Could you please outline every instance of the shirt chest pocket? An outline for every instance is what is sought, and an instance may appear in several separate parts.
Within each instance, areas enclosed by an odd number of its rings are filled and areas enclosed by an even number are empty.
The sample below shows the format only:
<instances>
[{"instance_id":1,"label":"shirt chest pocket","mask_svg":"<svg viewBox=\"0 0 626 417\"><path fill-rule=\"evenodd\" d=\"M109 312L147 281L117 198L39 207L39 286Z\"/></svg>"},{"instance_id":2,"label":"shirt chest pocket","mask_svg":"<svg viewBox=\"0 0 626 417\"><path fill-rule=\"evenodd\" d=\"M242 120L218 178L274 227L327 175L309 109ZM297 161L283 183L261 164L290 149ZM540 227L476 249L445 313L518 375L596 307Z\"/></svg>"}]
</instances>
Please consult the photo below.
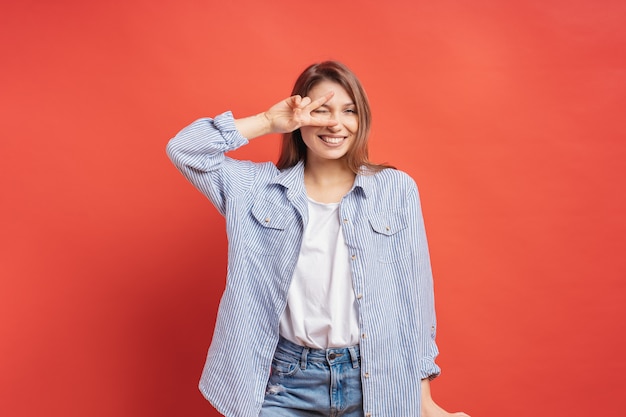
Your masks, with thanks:
<instances>
[{"instance_id":1,"label":"shirt chest pocket","mask_svg":"<svg viewBox=\"0 0 626 417\"><path fill-rule=\"evenodd\" d=\"M369 217L369 223L374 233L375 246L379 261L387 263L399 261L411 254L411 241L410 230L407 217L403 212L391 212L387 213L380 213Z\"/></svg>"},{"instance_id":2,"label":"shirt chest pocket","mask_svg":"<svg viewBox=\"0 0 626 417\"><path fill-rule=\"evenodd\" d=\"M266 255L274 255L279 253L281 247L284 247L288 238L290 226L293 224L292 219L294 215L290 208L282 207L265 200L255 202L250 212L251 216L250 226L246 231L246 235L241 237L245 240L247 248L255 252Z\"/></svg>"}]
</instances>

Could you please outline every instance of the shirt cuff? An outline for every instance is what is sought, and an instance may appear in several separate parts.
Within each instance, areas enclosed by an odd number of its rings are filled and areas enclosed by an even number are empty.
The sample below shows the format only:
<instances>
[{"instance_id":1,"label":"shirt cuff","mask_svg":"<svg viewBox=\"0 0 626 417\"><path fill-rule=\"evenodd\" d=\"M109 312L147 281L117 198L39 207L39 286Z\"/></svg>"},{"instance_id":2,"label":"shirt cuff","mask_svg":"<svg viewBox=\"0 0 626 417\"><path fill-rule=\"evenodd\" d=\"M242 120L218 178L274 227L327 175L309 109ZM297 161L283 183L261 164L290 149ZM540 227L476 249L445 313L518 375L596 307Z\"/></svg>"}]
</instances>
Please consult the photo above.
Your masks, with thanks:
<instances>
[{"instance_id":1,"label":"shirt cuff","mask_svg":"<svg viewBox=\"0 0 626 417\"><path fill-rule=\"evenodd\" d=\"M427 379L432 380L439 376L441 372L440 368L433 360L425 358L421 360L420 367L420 379Z\"/></svg>"},{"instance_id":2,"label":"shirt cuff","mask_svg":"<svg viewBox=\"0 0 626 417\"><path fill-rule=\"evenodd\" d=\"M216 129L218 129L221 135L224 139L229 150L234 150L248 143L248 139L241 135L241 133L236 128L233 115L231 111L227 111L213 118L213 123Z\"/></svg>"}]
</instances>

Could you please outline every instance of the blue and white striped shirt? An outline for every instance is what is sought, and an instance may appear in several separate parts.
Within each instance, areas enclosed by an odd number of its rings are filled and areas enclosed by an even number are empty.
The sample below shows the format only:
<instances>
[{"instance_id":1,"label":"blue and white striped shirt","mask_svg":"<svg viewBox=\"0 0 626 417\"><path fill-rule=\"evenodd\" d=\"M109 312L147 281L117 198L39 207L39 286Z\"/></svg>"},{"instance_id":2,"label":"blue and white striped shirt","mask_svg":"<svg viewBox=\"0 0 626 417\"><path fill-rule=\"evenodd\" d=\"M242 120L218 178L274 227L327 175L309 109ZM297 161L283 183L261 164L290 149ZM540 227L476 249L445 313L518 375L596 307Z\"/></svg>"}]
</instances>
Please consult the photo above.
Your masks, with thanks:
<instances>
[{"instance_id":1,"label":"blue and white striped shirt","mask_svg":"<svg viewBox=\"0 0 626 417\"><path fill-rule=\"evenodd\" d=\"M304 163L281 171L272 163L256 163L228 158L224 154L249 142L237 130L231 113L227 112L214 118L199 119L178 133L167 145L168 155L183 175L209 199L226 219L229 257L226 288L220 303L215 330L199 385L201 393L226 417L258 417L262 405L272 359L279 335L279 321L286 304L288 290L299 253L303 230L308 221L306 193L303 180ZM386 169L375 174L357 175L353 187L341 201L340 213L345 241L350 251L351 273L358 305L364 408L366 416L395 417L414 417L420 415L420 380L440 373L435 361L438 351L435 341L436 326L431 268L418 191L414 181L406 174L398 170Z\"/></svg>"}]
</instances>

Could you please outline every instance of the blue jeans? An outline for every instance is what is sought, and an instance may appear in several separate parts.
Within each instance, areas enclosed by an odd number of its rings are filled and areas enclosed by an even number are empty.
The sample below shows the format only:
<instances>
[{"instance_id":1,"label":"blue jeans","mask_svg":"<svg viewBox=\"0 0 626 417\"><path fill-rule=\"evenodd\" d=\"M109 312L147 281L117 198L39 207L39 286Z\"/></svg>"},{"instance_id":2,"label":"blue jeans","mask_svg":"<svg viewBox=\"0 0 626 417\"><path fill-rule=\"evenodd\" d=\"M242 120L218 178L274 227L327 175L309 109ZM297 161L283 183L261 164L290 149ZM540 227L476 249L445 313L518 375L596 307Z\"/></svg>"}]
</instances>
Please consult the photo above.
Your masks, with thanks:
<instances>
[{"instance_id":1,"label":"blue jeans","mask_svg":"<svg viewBox=\"0 0 626 417\"><path fill-rule=\"evenodd\" d=\"M312 349L297 345L281 337L272 362L272 372L267 386L265 398L259 417L363 417L360 358L358 346L344 348Z\"/></svg>"}]
</instances>

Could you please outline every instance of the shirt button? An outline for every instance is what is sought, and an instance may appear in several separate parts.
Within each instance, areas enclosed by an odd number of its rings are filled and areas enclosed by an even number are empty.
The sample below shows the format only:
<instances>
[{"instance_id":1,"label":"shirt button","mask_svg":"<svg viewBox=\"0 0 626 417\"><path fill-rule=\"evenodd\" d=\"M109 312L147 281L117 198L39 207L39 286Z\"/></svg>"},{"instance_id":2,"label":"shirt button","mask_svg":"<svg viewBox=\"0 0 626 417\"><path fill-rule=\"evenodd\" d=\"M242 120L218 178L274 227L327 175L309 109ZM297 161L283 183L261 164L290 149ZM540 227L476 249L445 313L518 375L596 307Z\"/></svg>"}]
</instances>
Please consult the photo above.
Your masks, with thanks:
<instances>
[{"instance_id":1,"label":"shirt button","mask_svg":"<svg viewBox=\"0 0 626 417\"><path fill-rule=\"evenodd\" d=\"M344 223L348 223L349 220L346 218L344 218L343 221Z\"/></svg>"},{"instance_id":2,"label":"shirt button","mask_svg":"<svg viewBox=\"0 0 626 417\"><path fill-rule=\"evenodd\" d=\"M356 298L358 299L362 299L363 295L364 294L360 293L358 294L357 294Z\"/></svg>"},{"instance_id":3,"label":"shirt button","mask_svg":"<svg viewBox=\"0 0 626 417\"><path fill-rule=\"evenodd\" d=\"M390 231L390 226L386 226L386 230L389 231Z\"/></svg>"},{"instance_id":4,"label":"shirt button","mask_svg":"<svg viewBox=\"0 0 626 417\"><path fill-rule=\"evenodd\" d=\"M356 260L356 255L352 255L351 258L352 260Z\"/></svg>"},{"instance_id":5,"label":"shirt button","mask_svg":"<svg viewBox=\"0 0 626 417\"><path fill-rule=\"evenodd\" d=\"M268 217L263 220L267 223L271 222L270 221L270 218Z\"/></svg>"},{"instance_id":6,"label":"shirt button","mask_svg":"<svg viewBox=\"0 0 626 417\"><path fill-rule=\"evenodd\" d=\"M366 413L365 412L365 417L371 417L372 415L372 413L368 413L370 412Z\"/></svg>"},{"instance_id":7,"label":"shirt button","mask_svg":"<svg viewBox=\"0 0 626 417\"><path fill-rule=\"evenodd\" d=\"M367 334L365 333L364 333L361 335L362 339L366 339L367 338Z\"/></svg>"},{"instance_id":8,"label":"shirt button","mask_svg":"<svg viewBox=\"0 0 626 417\"><path fill-rule=\"evenodd\" d=\"M364 375L365 378L369 378L370 376L371 375L367 372L365 372Z\"/></svg>"}]
</instances>

